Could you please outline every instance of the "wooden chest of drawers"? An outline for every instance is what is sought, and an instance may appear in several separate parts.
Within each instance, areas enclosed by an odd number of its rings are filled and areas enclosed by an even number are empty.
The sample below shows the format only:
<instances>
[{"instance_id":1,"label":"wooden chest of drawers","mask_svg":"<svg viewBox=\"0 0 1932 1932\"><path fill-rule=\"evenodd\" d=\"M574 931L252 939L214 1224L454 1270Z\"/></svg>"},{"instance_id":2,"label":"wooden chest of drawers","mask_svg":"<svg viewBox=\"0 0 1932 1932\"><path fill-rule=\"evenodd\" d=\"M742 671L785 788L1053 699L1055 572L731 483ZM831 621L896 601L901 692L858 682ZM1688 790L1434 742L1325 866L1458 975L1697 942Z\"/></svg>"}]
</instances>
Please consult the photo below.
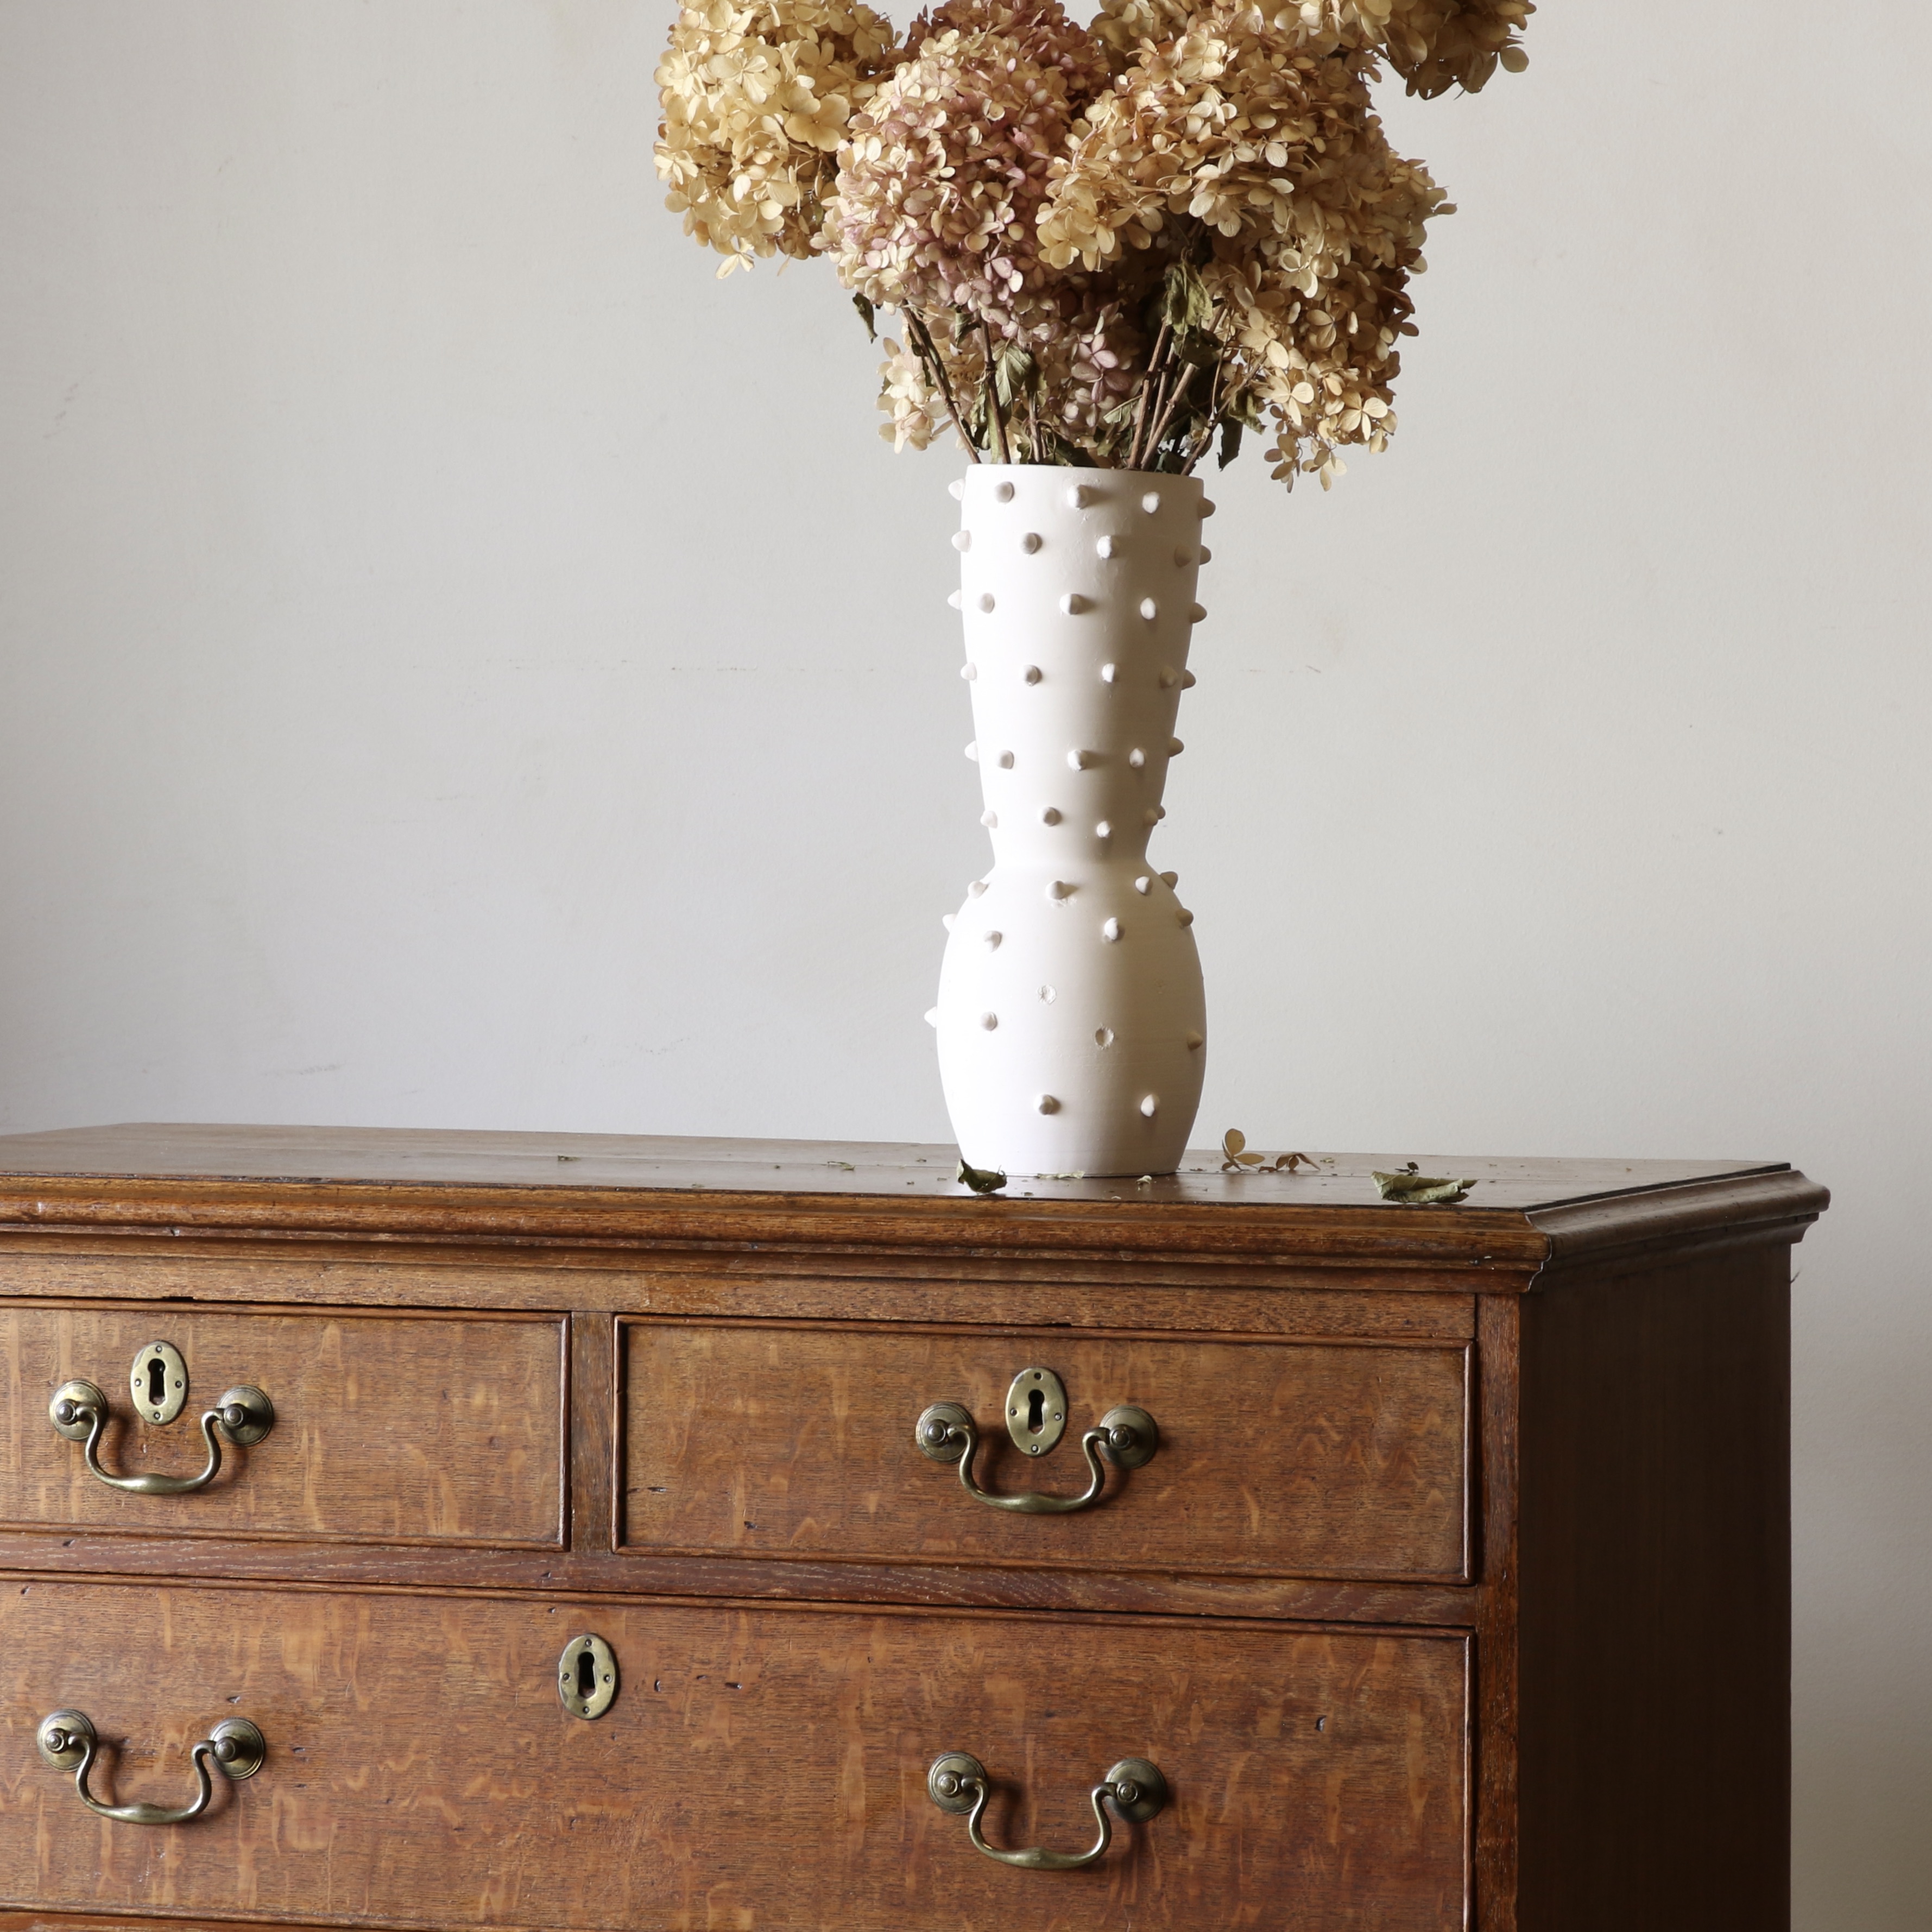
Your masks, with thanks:
<instances>
[{"instance_id":1,"label":"wooden chest of drawers","mask_svg":"<svg viewBox=\"0 0 1932 1932\"><path fill-rule=\"evenodd\" d=\"M1826 1196L1785 1167L1478 1161L1465 1204L1416 1209L1380 1202L1359 1159L1304 1174L1222 1176L1207 1159L1167 1182L1024 1182L992 1199L958 1189L946 1150L516 1136L125 1127L0 1142L0 1925L297 1924L646 1932L1164 1932L1252 1926L1273 1932L1781 1932L1786 1920L1788 1252Z\"/></svg>"}]
</instances>

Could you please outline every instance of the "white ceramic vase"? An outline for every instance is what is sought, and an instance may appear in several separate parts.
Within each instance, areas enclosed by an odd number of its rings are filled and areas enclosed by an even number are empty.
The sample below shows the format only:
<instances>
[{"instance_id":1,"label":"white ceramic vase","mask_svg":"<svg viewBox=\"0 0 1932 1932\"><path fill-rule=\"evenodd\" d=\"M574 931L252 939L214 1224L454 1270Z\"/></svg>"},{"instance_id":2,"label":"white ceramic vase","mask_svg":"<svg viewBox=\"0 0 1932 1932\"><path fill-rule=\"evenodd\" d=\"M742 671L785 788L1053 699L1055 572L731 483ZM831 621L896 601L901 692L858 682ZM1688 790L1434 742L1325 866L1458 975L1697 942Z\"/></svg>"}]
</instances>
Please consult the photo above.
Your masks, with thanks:
<instances>
[{"instance_id":1,"label":"white ceramic vase","mask_svg":"<svg viewBox=\"0 0 1932 1932\"><path fill-rule=\"evenodd\" d=\"M1181 691L1195 681L1187 667L1204 517L1212 512L1197 479L1150 472L980 464L954 488L962 502L960 592L974 742L994 862L953 915L934 1012L944 1093L960 1150L970 1164L1018 1174L1133 1175L1172 1172L1179 1165L1199 1102L1205 1054L1204 985L1190 914L1147 854L1161 806Z\"/></svg>"}]
</instances>

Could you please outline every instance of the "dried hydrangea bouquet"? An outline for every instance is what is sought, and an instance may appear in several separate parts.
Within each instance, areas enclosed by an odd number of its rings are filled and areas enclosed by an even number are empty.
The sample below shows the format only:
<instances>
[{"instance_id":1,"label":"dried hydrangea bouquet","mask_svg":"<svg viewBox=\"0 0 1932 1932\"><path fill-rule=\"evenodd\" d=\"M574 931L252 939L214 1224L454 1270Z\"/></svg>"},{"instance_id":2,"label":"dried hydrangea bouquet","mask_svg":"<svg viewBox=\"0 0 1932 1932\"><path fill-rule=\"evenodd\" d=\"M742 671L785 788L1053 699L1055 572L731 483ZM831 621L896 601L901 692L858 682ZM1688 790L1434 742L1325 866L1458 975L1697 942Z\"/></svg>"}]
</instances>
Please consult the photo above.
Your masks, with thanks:
<instances>
[{"instance_id":1,"label":"dried hydrangea bouquet","mask_svg":"<svg viewBox=\"0 0 1932 1932\"><path fill-rule=\"evenodd\" d=\"M658 166L688 232L724 256L721 276L770 255L827 258L871 332L890 310L880 403L896 449L951 434L965 450L958 593L992 866L954 913L934 1010L947 1105L966 1160L1016 1173L1159 1174L1178 1166L1198 1102L1205 1054L1204 1001L1190 914L1149 858L1186 670L1207 501L1193 471L1210 449L1224 466L1255 431L1278 480L1339 475L1343 447L1384 448L1426 220L1449 209L1424 167L1390 149L1370 93L1384 66L1426 97L1519 68L1528 0L1300 0L1279 11L1246 4L1106 0L1088 28L1049 0L947 0L904 34L856 0L708 0L680 13L663 64Z\"/></svg>"}]
</instances>

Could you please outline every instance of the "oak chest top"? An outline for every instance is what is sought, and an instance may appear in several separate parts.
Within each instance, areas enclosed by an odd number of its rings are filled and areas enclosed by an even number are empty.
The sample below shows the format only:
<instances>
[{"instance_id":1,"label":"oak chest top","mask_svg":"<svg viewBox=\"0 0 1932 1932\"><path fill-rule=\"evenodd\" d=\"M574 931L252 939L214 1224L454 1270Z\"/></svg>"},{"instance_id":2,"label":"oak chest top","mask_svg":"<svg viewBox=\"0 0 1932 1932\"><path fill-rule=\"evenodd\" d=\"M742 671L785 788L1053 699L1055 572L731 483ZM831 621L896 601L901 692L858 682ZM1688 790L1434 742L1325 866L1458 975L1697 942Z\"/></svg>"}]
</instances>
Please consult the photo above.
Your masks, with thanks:
<instances>
[{"instance_id":1,"label":"oak chest top","mask_svg":"<svg viewBox=\"0 0 1932 1932\"><path fill-rule=\"evenodd\" d=\"M129 1124L0 1137L0 1230L144 1229L434 1240L463 1238L654 1246L696 1246L1193 1257L1250 1270L1276 1257L1492 1275L1461 1288L1520 1288L1547 1268L1710 1236L1732 1240L1801 1231L1828 1200L1826 1190L1782 1162L1318 1154L1312 1169L1228 1174L1213 1151L1192 1153L1178 1174L1144 1181L1016 1176L999 1195L978 1196L956 1181L954 1150L939 1145L418 1130ZM1462 1204L1426 1208L1382 1200L1371 1174L1408 1162L1474 1183Z\"/></svg>"}]
</instances>

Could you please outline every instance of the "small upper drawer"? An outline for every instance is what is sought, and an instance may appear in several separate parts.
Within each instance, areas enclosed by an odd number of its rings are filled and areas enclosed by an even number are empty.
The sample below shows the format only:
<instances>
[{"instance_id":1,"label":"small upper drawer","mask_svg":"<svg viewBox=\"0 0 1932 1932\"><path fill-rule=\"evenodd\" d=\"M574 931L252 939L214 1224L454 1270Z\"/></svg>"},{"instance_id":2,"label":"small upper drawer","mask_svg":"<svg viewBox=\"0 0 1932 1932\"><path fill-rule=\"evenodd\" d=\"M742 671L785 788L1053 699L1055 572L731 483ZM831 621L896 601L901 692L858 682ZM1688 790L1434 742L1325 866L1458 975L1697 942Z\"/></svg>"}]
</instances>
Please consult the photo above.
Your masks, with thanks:
<instances>
[{"instance_id":1,"label":"small upper drawer","mask_svg":"<svg viewBox=\"0 0 1932 1932\"><path fill-rule=\"evenodd\" d=\"M0 1525L172 1534L554 1546L562 1540L563 1338L560 1318L273 1311L218 1312L154 1304L140 1306L2 1304L0 1316ZM99 1474L89 1471L87 1411L57 1430L49 1407L68 1383L90 1383L106 1398L109 1420L93 1448ZM242 1388L260 1390L272 1407L272 1424L261 1438L201 1419ZM158 1494L114 1486L131 1479L196 1478L209 1467L211 1442L220 1465L206 1486ZM157 1426L150 1400L171 1418Z\"/></svg>"},{"instance_id":2,"label":"small upper drawer","mask_svg":"<svg viewBox=\"0 0 1932 1932\"><path fill-rule=\"evenodd\" d=\"M838 1328L640 1318L623 1324L622 1547L643 1552L894 1562L937 1562L1265 1576L1466 1579L1468 1359L1466 1345L1091 1336L1050 1331ZM1153 1418L1122 1457L1082 1438L1128 1408ZM1064 1514L1051 1508L1090 1490L1097 1468L1100 1492L1091 1504ZM970 1436L971 1487L961 1482L961 1443Z\"/></svg>"}]
</instances>

